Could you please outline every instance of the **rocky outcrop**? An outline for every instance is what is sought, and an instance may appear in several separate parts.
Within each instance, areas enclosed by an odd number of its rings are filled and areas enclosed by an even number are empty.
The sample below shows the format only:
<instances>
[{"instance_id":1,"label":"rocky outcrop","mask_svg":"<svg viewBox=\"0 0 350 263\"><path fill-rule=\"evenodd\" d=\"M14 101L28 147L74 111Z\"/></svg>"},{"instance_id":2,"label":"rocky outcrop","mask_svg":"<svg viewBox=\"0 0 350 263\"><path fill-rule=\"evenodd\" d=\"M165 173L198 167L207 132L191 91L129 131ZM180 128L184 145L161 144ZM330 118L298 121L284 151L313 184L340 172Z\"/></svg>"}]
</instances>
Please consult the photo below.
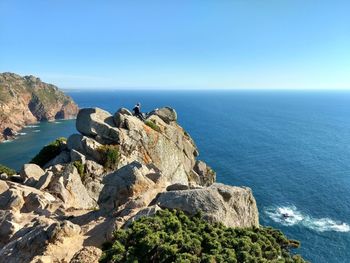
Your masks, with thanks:
<instances>
[{"instance_id":1,"label":"rocky outcrop","mask_svg":"<svg viewBox=\"0 0 350 263\"><path fill-rule=\"evenodd\" d=\"M154 115L155 115L159 117L161 119L168 124L169 124L172 122L176 122L177 120L177 114L175 110L169 107L162 107L164 108L156 109L149 114Z\"/></svg>"},{"instance_id":2,"label":"rocky outcrop","mask_svg":"<svg viewBox=\"0 0 350 263\"><path fill-rule=\"evenodd\" d=\"M75 166L71 164L65 166L57 165L54 168L53 172L53 176L47 188L50 193L60 198L63 202L66 209L70 208L77 209L91 209L95 207L96 203L90 196L87 190L82 183L81 178Z\"/></svg>"},{"instance_id":3,"label":"rocky outcrop","mask_svg":"<svg viewBox=\"0 0 350 263\"><path fill-rule=\"evenodd\" d=\"M76 251L82 247L82 241L79 236L81 229L79 226L74 224L69 221L64 220L60 222L49 219L41 218L41 220L18 231L16 236L0 250L0 262L9 263L44 262L67 262L72 258Z\"/></svg>"},{"instance_id":4,"label":"rocky outcrop","mask_svg":"<svg viewBox=\"0 0 350 263\"><path fill-rule=\"evenodd\" d=\"M39 166L35 164L24 164L20 174L21 178L26 182L26 184L32 185L36 184L39 179L44 175L45 171Z\"/></svg>"},{"instance_id":5,"label":"rocky outcrop","mask_svg":"<svg viewBox=\"0 0 350 263\"><path fill-rule=\"evenodd\" d=\"M101 254L100 248L103 243L111 239L116 228L125 227L142 216L151 216L161 209L180 209L190 214L202 211L204 219L210 222L221 222L227 226L240 227L259 227L257 205L250 189L225 185L216 183L216 174L207 164L196 159L199 153L192 139L177 122L177 115L174 109L166 107L152 111L144 122L135 117L126 109L120 109L113 115L99 108L82 109L77 116L77 129L80 134L74 134L69 137L66 146L61 149L59 154L40 168L33 164L25 164L20 175L15 175L0 181L0 262L97 262ZM12 182L16 177L20 183Z\"/></svg>"},{"instance_id":6,"label":"rocky outcrop","mask_svg":"<svg viewBox=\"0 0 350 263\"><path fill-rule=\"evenodd\" d=\"M40 121L59 119L64 119L75 118L78 111L78 108L71 98L58 89L56 86L42 82L40 79L33 76L26 76L22 77L13 73L0 73L0 141L12 138L16 136L17 132L26 125Z\"/></svg>"},{"instance_id":7,"label":"rocky outcrop","mask_svg":"<svg viewBox=\"0 0 350 263\"><path fill-rule=\"evenodd\" d=\"M91 137L96 138L96 140L101 141L106 144L111 143L119 143L119 130L116 128L114 126L113 116L109 113L101 109L97 108L86 108L79 111L76 123L76 127L79 132L84 135Z\"/></svg>"},{"instance_id":8,"label":"rocky outcrop","mask_svg":"<svg viewBox=\"0 0 350 263\"><path fill-rule=\"evenodd\" d=\"M97 263L102 254L102 253L101 249L91 246L87 246L78 251L73 257L70 263Z\"/></svg>"},{"instance_id":9,"label":"rocky outcrop","mask_svg":"<svg viewBox=\"0 0 350 263\"><path fill-rule=\"evenodd\" d=\"M178 191L170 191L161 193L157 200L157 204L162 208L179 209L184 211L190 214L194 214L200 211L203 213L205 219L210 222L222 222L225 226L242 227L251 227L259 225L256 203L251 191L249 188L245 188L230 186L216 183L210 186L200 189L193 189Z\"/></svg>"},{"instance_id":10,"label":"rocky outcrop","mask_svg":"<svg viewBox=\"0 0 350 263\"><path fill-rule=\"evenodd\" d=\"M199 160L197 160L193 168L191 175L191 179L195 182L200 185L206 186L210 186L212 184L216 181L216 175L215 171L204 162Z\"/></svg>"},{"instance_id":11,"label":"rocky outcrop","mask_svg":"<svg viewBox=\"0 0 350 263\"><path fill-rule=\"evenodd\" d=\"M128 112L124 110L117 112L119 118L113 118L109 113L97 108L91 108L89 109L82 109L79 113L77 119L77 131L86 136L78 135L72 135L68 140L68 148L73 149L92 158L98 162L101 162L101 157L99 153L96 149L101 148L101 144L119 144L120 162L120 167L135 160L147 164L153 164L161 170L170 183L176 182L186 184L193 183L188 179L191 178L192 169L195 163L195 157L199 154L192 140L176 122L168 124L154 114L149 117L148 121L152 122L159 130L158 131L133 116ZM117 122L113 124L113 120Z\"/></svg>"}]
</instances>

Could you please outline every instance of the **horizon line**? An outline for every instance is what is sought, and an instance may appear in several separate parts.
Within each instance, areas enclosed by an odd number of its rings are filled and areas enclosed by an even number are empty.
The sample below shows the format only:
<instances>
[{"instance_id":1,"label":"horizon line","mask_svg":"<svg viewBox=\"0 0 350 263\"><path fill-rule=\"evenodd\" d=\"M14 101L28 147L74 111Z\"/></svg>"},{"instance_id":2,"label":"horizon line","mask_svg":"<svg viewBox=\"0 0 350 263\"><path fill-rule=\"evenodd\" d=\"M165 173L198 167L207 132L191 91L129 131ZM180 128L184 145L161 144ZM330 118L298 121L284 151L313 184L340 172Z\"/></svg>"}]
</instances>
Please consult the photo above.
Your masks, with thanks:
<instances>
[{"instance_id":1,"label":"horizon line","mask_svg":"<svg viewBox=\"0 0 350 263\"><path fill-rule=\"evenodd\" d=\"M68 87L62 88L58 88L65 91L350 91L350 87L346 88L219 88L197 87L192 87L188 88L182 87L145 87L139 86L141 87L82 87L78 88L74 87L74 88Z\"/></svg>"}]
</instances>

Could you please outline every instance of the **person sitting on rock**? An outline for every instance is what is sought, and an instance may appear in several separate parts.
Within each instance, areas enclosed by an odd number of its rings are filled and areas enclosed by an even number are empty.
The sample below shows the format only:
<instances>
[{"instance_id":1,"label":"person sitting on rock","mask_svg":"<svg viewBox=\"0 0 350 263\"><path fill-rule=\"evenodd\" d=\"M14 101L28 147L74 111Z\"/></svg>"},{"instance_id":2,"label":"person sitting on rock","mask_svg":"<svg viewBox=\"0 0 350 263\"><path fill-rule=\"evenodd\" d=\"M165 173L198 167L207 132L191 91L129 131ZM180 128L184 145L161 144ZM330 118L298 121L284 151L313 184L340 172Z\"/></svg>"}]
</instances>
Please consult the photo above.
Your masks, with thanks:
<instances>
[{"instance_id":1,"label":"person sitting on rock","mask_svg":"<svg viewBox=\"0 0 350 263\"><path fill-rule=\"evenodd\" d=\"M142 113L141 112L141 103L137 103L133 109L134 115L135 116L139 118L140 120L144 121L144 117Z\"/></svg>"}]
</instances>

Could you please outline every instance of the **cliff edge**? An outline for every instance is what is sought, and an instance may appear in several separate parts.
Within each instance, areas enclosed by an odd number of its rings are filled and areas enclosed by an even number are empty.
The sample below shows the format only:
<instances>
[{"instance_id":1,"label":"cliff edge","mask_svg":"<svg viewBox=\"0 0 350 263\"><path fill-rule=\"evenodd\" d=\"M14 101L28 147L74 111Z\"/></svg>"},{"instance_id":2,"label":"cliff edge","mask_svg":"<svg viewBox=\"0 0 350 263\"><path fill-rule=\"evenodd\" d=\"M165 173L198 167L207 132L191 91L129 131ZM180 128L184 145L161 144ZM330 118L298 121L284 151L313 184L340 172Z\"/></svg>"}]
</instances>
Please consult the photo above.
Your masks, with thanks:
<instances>
[{"instance_id":1,"label":"cliff edge","mask_svg":"<svg viewBox=\"0 0 350 263\"><path fill-rule=\"evenodd\" d=\"M113 115L99 108L88 108L80 110L75 124L79 133L71 135L67 140L61 139L43 148L30 164L25 164L20 174L11 176L1 175L0 186L0 262L96 262L101 254L100 248L104 242L113 240L113 230L126 227L142 216L150 216L163 209L179 209L190 215L194 215L200 210L203 214L203 219L211 223L220 222L229 227L238 227L259 228L258 211L251 189L244 187L237 187L216 183L216 173L205 163L197 159L199 153L195 144L190 136L177 122L177 114L173 108L165 107L151 112L145 122L135 117L126 109L122 108Z\"/></svg>"},{"instance_id":2,"label":"cliff edge","mask_svg":"<svg viewBox=\"0 0 350 263\"><path fill-rule=\"evenodd\" d=\"M42 82L39 78L32 76L26 76L22 77L13 73L0 73L0 142L11 138L15 136L17 131L21 129L26 125L41 121L50 121L56 119L64 119L75 118L78 112L78 108L72 99L57 88L56 86Z\"/></svg>"}]
</instances>

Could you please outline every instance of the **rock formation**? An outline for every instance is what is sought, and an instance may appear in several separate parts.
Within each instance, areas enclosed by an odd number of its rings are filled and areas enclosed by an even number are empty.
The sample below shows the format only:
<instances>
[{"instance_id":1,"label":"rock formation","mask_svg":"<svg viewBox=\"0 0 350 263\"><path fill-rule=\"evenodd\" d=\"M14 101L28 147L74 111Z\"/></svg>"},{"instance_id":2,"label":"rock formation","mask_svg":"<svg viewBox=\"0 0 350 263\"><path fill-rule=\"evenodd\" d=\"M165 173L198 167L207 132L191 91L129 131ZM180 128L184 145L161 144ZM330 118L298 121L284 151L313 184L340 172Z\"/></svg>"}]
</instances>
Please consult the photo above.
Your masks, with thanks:
<instances>
[{"instance_id":1,"label":"rock formation","mask_svg":"<svg viewBox=\"0 0 350 263\"><path fill-rule=\"evenodd\" d=\"M26 125L41 121L50 121L56 119L64 119L75 118L78 111L78 108L71 98L58 89L56 86L42 82L40 79L33 76L28 76L22 77L13 73L0 73L0 142L7 139L13 138L17 133L21 129Z\"/></svg>"},{"instance_id":2,"label":"rock formation","mask_svg":"<svg viewBox=\"0 0 350 263\"><path fill-rule=\"evenodd\" d=\"M144 123L135 117L126 109L120 109L113 115L99 108L81 109L77 117L76 125L79 133L71 135L56 157L40 168L34 164L25 164L19 177L21 183L11 181L12 176L5 180L0 180L0 262L96 262L101 254L100 246L106 241L110 240L114 229L127 226L133 221L142 216L152 216L159 209L180 209L190 214L202 211L204 218L210 222L221 222L227 226L240 227L259 227L257 205L250 189L215 183L216 177L215 173L207 164L197 159L199 153L192 139L177 122L177 115L174 109L166 107L152 111Z\"/></svg>"}]
</instances>

